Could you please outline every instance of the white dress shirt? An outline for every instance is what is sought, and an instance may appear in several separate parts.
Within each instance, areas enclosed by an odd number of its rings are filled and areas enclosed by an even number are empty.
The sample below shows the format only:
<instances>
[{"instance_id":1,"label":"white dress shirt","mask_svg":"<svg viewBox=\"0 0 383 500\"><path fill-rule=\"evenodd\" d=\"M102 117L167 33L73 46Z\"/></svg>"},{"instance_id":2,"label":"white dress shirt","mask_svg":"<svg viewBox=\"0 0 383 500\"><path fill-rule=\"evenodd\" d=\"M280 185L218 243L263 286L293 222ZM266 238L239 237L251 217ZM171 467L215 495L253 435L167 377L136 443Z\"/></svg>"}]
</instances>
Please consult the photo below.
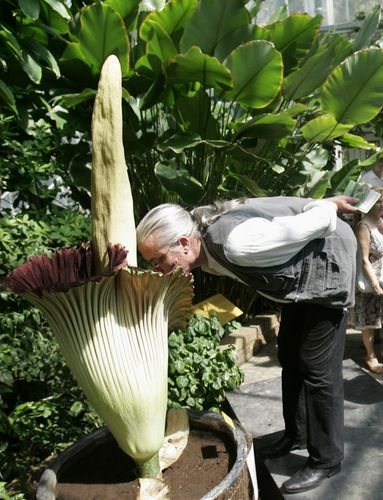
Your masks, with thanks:
<instances>
[{"instance_id":1,"label":"white dress shirt","mask_svg":"<svg viewBox=\"0 0 383 500\"><path fill-rule=\"evenodd\" d=\"M324 237L331 234L336 229L337 209L335 203L324 200L316 200L310 202L304 207L303 212L293 216L284 216L276 217L271 220L258 217L248 219L240 224L231 231L224 248L226 258L232 263L245 267L268 267L285 263L309 242L314 239ZM208 264L201 268L210 273L229 276L237 280L239 279L215 261L208 252L206 246L203 245L207 258Z\"/></svg>"}]
</instances>

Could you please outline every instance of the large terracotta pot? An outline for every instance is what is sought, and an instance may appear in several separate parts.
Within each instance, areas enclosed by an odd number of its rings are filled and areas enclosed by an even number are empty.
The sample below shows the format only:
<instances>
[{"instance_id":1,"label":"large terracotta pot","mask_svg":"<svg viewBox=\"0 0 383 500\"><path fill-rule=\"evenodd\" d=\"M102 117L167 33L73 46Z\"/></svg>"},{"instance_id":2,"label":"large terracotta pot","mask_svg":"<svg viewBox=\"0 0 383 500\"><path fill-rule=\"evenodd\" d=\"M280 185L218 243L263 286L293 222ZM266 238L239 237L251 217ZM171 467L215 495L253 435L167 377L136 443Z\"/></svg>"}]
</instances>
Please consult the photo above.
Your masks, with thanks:
<instances>
[{"instance_id":1,"label":"large terracotta pot","mask_svg":"<svg viewBox=\"0 0 383 500\"><path fill-rule=\"evenodd\" d=\"M188 445L177 462L163 472L165 481L170 486L170 500L185 499L190 500L197 499L210 500L214 499L249 500L257 497L256 488L255 470L252 466L253 462L252 439L237 422L232 422L218 414L189 411L189 420L191 430ZM61 454L41 476L36 496L37 500L88 500L96 498L107 500L135 499L138 491L138 484L135 473L133 461L118 447L113 437L106 428L102 428L76 442ZM247 464L250 463L251 475Z\"/></svg>"}]
</instances>

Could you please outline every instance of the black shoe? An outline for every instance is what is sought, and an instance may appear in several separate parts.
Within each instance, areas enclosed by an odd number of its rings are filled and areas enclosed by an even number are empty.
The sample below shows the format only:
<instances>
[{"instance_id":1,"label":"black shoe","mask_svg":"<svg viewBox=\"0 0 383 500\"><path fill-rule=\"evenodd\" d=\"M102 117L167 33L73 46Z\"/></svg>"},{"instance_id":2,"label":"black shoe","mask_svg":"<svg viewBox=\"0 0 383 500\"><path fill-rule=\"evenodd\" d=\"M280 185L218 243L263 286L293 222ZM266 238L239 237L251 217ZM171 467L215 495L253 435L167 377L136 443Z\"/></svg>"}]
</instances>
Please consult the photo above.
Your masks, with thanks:
<instances>
[{"instance_id":1,"label":"black shoe","mask_svg":"<svg viewBox=\"0 0 383 500\"><path fill-rule=\"evenodd\" d=\"M290 451L298 449L305 449L307 445L303 442L297 441L285 435L277 441L271 445L260 450L261 455L263 459L269 459L281 457L288 454Z\"/></svg>"},{"instance_id":2,"label":"black shoe","mask_svg":"<svg viewBox=\"0 0 383 500\"><path fill-rule=\"evenodd\" d=\"M314 467L307 462L306 465L291 477L291 478L282 484L282 492L290 494L307 491L316 488L325 479L331 477L340 472L341 468L340 464L329 468L322 468Z\"/></svg>"}]
</instances>

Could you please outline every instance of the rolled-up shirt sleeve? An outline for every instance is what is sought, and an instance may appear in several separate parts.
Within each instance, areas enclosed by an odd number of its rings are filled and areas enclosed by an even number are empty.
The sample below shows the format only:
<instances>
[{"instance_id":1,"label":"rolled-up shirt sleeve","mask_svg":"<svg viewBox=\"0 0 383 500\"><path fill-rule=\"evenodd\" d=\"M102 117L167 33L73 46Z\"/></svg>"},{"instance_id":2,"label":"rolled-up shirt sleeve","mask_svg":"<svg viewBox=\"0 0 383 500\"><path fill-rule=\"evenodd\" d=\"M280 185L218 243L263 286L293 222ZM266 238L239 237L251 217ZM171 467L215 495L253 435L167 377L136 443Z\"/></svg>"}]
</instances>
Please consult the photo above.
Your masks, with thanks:
<instances>
[{"instance_id":1,"label":"rolled-up shirt sleeve","mask_svg":"<svg viewBox=\"0 0 383 500\"><path fill-rule=\"evenodd\" d=\"M337 209L336 204L325 200L316 200L308 203L300 214L292 216L275 217L271 220L256 217L244 221L232 230L227 240L224 251L228 260L235 264L246 267L267 267L282 264L286 262L303 248L309 242L317 238L323 238L335 231L337 218Z\"/></svg>"}]
</instances>

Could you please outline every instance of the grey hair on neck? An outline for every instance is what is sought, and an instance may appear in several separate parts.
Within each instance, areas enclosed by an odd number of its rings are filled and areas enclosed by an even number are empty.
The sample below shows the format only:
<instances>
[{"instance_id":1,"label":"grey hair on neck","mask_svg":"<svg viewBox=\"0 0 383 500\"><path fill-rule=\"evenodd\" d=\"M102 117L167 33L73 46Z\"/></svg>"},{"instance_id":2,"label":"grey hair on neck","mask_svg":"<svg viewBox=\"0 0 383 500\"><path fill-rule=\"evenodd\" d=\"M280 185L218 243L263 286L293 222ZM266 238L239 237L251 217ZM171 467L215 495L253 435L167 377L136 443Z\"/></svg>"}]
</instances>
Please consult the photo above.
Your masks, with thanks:
<instances>
[{"instance_id":1,"label":"grey hair on neck","mask_svg":"<svg viewBox=\"0 0 383 500\"><path fill-rule=\"evenodd\" d=\"M210 225L219 217L224 214L228 212L237 206L246 203L248 199L244 197L232 200L220 200L208 205L197 207L191 212L192 216L196 219L198 226L201 229Z\"/></svg>"},{"instance_id":2,"label":"grey hair on neck","mask_svg":"<svg viewBox=\"0 0 383 500\"><path fill-rule=\"evenodd\" d=\"M181 236L191 237L198 234L198 227L190 212L176 204L167 203L158 206L150 210L139 223L136 229L137 239L138 246L153 234L156 233L156 244L159 246L174 245Z\"/></svg>"},{"instance_id":3,"label":"grey hair on neck","mask_svg":"<svg viewBox=\"0 0 383 500\"><path fill-rule=\"evenodd\" d=\"M136 228L137 240L138 245L145 241L148 237L155 233L156 235L156 244L159 246L174 245L181 236L193 237L194 236L200 237L200 230L210 225L220 216L239 205L247 202L247 198L239 198L234 200L222 201L217 201L209 205L198 207L191 212L178 205L169 203L160 205L152 209L145 215Z\"/></svg>"}]
</instances>

